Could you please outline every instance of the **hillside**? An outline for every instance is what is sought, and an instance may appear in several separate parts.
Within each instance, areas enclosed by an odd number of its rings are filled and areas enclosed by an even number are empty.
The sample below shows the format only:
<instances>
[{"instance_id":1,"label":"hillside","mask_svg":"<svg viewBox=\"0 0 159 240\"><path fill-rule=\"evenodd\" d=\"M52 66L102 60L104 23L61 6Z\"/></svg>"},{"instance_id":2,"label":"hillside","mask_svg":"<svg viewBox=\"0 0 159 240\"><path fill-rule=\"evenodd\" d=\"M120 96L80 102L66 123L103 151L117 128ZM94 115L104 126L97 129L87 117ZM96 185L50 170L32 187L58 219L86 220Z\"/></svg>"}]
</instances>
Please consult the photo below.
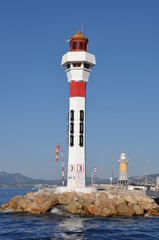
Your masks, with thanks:
<instances>
[{"instance_id":1,"label":"hillside","mask_svg":"<svg viewBox=\"0 0 159 240\"><path fill-rule=\"evenodd\" d=\"M145 176L140 176L130 177L129 180L130 183L139 184L145 184L146 180L146 176L144 175ZM159 174L151 174L147 176L147 180L148 184L156 185L156 179L159 175Z\"/></svg>"},{"instance_id":2,"label":"hillside","mask_svg":"<svg viewBox=\"0 0 159 240\"><path fill-rule=\"evenodd\" d=\"M36 179L30 178L25 176L20 173L14 173L0 172L0 185L1 187L5 185L13 185L11 186L19 185L23 186L39 184L48 185L61 185L61 180L50 180ZM144 184L145 182L145 176L137 176L133 177L130 177L129 179L129 183L132 184ZM148 178L148 184L152 184L155 185L156 183L156 179L159 174L150 174L152 175L148 175L147 180ZM99 184L109 184L110 182L110 180L108 179L104 179L96 178L96 183ZM91 179L90 177L86 177L86 182L87 184L91 184ZM118 179L116 178L114 178L114 183L117 183ZM66 184L66 181L65 182Z\"/></svg>"},{"instance_id":3,"label":"hillside","mask_svg":"<svg viewBox=\"0 0 159 240\"><path fill-rule=\"evenodd\" d=\"M53 184L59 185L61 181L57 180L48 180L36 179L30 178L25 176L20 173L14 173L0 172L0 186L7 185L28 185L43 184L47 184L51 185L51 184L55 185Z\"/></svg>"}]
</instances>

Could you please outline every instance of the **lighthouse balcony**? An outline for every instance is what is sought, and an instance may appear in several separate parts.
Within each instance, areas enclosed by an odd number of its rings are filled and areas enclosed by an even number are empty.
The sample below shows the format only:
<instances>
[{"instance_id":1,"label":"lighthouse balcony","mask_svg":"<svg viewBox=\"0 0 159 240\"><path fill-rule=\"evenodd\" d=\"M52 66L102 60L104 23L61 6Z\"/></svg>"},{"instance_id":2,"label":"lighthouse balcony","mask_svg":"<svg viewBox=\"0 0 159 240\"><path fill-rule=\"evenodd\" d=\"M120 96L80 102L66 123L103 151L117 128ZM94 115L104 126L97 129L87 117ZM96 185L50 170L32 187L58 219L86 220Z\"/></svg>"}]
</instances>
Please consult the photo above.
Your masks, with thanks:
<instances>
[{"instance_id":1,"label":"lighthouse balcony","mask_svg":"<svg viewBox=\"0 0 159 240\"><path fill-rule=\"evenodd\" d=\"M61 65L66 67L68 64L73 63L86 63L90 65L91 67L95 65L96 65L96 60L94 55L87 52L81 51L83 52L69 52L64 55L63 54Z\"/></svg>"},{"instance_id":2,"label":"lighthouse balcony","mask_svg":"<svg viewBox=\"0 0 159 240\"><path fill-rule=\"evenodd\" d=\"M77 81L81 81L88 82L88 81L90 74L91 70L89 69L84 68L80 67L70 67L70 68L66 70L66 74L68 79L68 82Z\"/></svg>"}]
</instances>

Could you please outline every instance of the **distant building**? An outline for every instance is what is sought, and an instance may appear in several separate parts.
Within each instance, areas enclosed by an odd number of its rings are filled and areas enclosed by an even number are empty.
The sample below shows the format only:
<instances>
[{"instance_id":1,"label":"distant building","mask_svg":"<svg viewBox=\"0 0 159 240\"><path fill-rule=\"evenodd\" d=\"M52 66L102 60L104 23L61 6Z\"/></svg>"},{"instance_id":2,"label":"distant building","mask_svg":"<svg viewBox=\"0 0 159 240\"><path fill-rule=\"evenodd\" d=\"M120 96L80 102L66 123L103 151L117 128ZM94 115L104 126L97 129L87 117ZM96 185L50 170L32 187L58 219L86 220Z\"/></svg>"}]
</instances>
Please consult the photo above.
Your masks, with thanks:
<instances>
[{"instance_id":1,"label":"distant building","mask_svg":"<svg viewBox=\"0 0 159 240\"><path fill-rule=\"evenodd\" d=\"M139 190L146 191L147 189L147 187L145 186L137 186L129 185L128 188L128 190Z\"/></svg>"},{"instance_id":2,"label":"distant building","mask_svg":"<svg viewBox=\"0 0 159 240\"><path fill-rule=\"evenodd\" d=\"M156 188L159 189L159 176L157 176L156 181Z\"/></svg>"},{"instance_id":3,"label":"distant building","mask_svg":"<svg viewBox=\"0 0 159 240\"><path fill-rule=\"evenodd\" d=\"M124 185L124 186L128 184L128 161L126 157L126 154L125 153L121 153L120 155L119 164L119 177L118 182L120 185Z\"/></svg>"}]
</instances>

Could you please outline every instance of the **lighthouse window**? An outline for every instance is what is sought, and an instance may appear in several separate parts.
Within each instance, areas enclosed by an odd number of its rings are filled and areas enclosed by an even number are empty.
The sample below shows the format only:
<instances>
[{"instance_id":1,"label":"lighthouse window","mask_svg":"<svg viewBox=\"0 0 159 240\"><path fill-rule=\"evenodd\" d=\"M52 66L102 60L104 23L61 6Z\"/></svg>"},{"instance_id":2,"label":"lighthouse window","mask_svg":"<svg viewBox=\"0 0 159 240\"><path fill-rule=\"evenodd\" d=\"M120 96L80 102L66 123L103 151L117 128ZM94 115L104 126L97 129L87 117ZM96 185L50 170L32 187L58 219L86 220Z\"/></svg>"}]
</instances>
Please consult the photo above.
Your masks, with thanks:
<instances>
[{"instance_id":1,"label":"lighthouse window","mask_svg":"<svg viewBox=\"0 0 159 240\"><path fill-rule=\"evenodd\" d=\"M71 110L70 113L70 121L74 121L74 110Z\"/></svg>"},{"instance_id":2,"label":"lighthouse window","mask_svg":"<svg viewBox=\"0 0 159 240\"><path fill-rule=\"evenodd\" d=\"M86 63L84 63L84 68L89 69L90 67L90 65Z\"/></svg>"},{"instance_id":3,"label":"lighthouse window","mask_svg":"<svg viewBox=\"0 0 159 240\"><path fill-rule=\"evenodd\" d=\"M81 63L73 63L73 67L81 67Z\"/></svg>"},{"instance_id":4,"label":"lighthouse window","mask_svg":"<svg viewBox=\"0 0 159 240\"><path fill-rule=\"evenodd\" d=\"M85 42L84 45L84 50L86 51L87 44Z\"/></svg>"},{"instance_id":5,"label":"lighthouse window","mask_svg":"<svg viewBox=\"0 0 159 240\"><path fill-rule=\"evenodd\" d=\"M80 122L80 133L83 134L84 130L84 126L82 122Z\"/></svg>"},{"instance_id":6,"label":"lighthouse window","mask_svg":"<svg viewBox=\"0 0 159 240\"><path fill-rule=\"evenodd\" d=\"M74 146L74 136L72 135L70 135L70 146Z\"/></svg>"},{"instance_id":7,"label":"lighthouse window","mask_svg":"<svg viewBox=\"0 0 159 240\"><path fill-rule=\"evenodd\" d=\"M70 68L70 64L69 63L66 67L68 70Z\"/></svg>"},{"instance_id":8,"label":"lighthouse window","mask_svg":"<svg viewBox=\"0 0 159 240\"><path fill-rule=\"evenodd\" d=\"M82 110L80 110L80 121L83 122L84 120L84 111Z\"/></svg>"},{"instance_id":9,"label":"lighthouse window","mask_svg":"<svg viewBox=\"0 0 159 240\"><path fill-rule=\"evenodd\" d=\"M79 144L82 148L83 146L83 135L80 135L79 138Z\"/></svg>"},{"instance_id":10,"label":"lighthouse window","mask_svg":"<svg viewBox=\"0 0 159 240\"><path fill-rule=\"evenodd\" d=\"M79 49L83 49L83 42L79 42Z\"/></svg>"},{"instance_id":11,"label":"lighthouse window","mask_svg":"<svg viewBox=\"0 0 159 240\"><path fill-rule=\"evenodd\" d=\"M73 45L73 49L77 49L77 42L73 42L73 43L72 47Z\"/></svg>"},{"instance_id":12,"label":"lighthouse window","mask_svg":"<svg viewBox=\"0 0 159 240\"><path fill-rule=\"evenodd\" d=\"M70 124L70 133L73 134L74 132L74 123L72 121Z\"/></svg>"}]
</instances>

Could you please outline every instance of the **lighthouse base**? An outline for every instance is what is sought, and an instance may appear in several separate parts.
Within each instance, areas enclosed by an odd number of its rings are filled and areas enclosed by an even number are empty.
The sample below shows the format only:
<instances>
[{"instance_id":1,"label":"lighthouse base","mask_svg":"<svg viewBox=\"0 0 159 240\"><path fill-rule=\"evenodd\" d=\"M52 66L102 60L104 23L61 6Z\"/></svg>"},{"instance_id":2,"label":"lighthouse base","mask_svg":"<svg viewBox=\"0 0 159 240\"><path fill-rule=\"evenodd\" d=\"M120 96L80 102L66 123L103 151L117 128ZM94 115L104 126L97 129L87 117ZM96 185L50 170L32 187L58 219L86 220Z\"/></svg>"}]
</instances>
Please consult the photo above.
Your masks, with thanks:
<instances>
[{"instance_id":1,"label":"lighthouse base","mask_svg":"<svg viewBox=\"0 0 159 240\"><path fill-rule=\"evenodd\" d=\"M57 187L55 191L57 193L73 192L79 192L86 193L97 192L97 188L95 187L85 187L81 188L71 187Z\"/></svg>"}]
</instances>

